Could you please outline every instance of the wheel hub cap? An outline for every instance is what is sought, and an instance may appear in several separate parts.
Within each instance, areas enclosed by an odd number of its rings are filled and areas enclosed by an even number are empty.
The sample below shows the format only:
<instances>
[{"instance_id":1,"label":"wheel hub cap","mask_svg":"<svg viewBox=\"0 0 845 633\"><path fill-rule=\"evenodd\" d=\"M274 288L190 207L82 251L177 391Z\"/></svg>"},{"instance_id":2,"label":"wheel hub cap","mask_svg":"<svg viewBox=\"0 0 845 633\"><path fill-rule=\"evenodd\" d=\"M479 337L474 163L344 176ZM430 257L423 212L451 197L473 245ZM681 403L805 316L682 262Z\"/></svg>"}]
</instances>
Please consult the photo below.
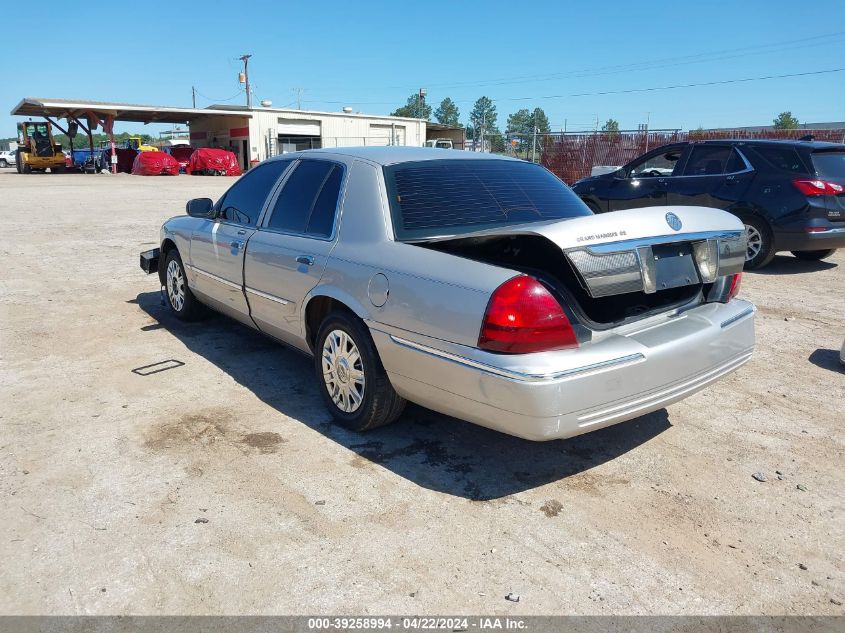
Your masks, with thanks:
<instances>
[{"instance_id":1,"label":"wheel hub cap","mask_svg":"<svg viewBox=\"0 0 845 633\"><path fill-rule=\"evenodd\" d=\"M763 240L761 233L753 225L745 224L745 233L747 244L746 261L751 260L759 254L762 248Z\"/></svg>"},{"instance_id":2,"label":"wheel hub cap","mask_svg":"<svg viewBox=\"0 0 845 633\"><path fill-rule=\"evenodd\" d=\"M166 285L168 297L172 308L178 312L182 309L185 299L185 290L184 277L181 268L175 260L171 260L168 265L166 275Z\"/></svg>"},{"instance_id":3,"label":"wheel hub cap","mask_svg":"<svg viewBox=\"0 0 845 633\"><path fill-rule=\"evenodd\" d=\"M363 401L365 382L362 358L355 342L344 330L337 329L330 332L325 339L322 350L321 362L325 386L334 404L343 412L352 413L360 407Z\"/></svg>"}]
</instances>

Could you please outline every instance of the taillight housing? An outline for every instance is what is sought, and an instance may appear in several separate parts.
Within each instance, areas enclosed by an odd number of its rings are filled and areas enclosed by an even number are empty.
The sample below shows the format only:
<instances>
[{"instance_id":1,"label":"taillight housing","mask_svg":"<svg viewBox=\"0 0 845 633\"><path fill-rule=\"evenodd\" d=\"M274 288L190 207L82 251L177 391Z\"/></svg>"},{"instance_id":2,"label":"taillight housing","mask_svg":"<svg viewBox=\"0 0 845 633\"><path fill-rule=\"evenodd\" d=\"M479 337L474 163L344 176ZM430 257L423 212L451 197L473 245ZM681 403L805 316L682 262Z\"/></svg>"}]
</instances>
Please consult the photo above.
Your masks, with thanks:
<instances>
[{"instance_id":1,"label":"taillight housing","mask_svg":"<svg viewBox=\"0 0 845 633\"><path fill-rule=\"evenodd\" d=\"M485 312L478 343L478 348L499 352L517 354L573 348L578 348L578 341L571 323L560 304L540 282L526 275L520 275L505 282L493 292Z\"/></svg>"},{"instance_id":2,"label":"taillight housing","mask_svg":"<svg viewBox=\"0 0 845 633\"><path fill-rule=\"evenodd\" d=\"M742 274L741 272L733 275L730 283L730 287L727 298L727 301L730 301L738 295L740 288Z\"/></svg>"},{"instance_id":3,"label":"taillight housing","mask_svg":"<svg viewBox=\"0 0 845 633\"><path fill-rule=\"evenodd\" d=\"M842 185L819 179L806 180L804 179L793 180L793 185L803 194L807 196L837 195L845 192L845 187Z\"/></svg>"}]
</instances>

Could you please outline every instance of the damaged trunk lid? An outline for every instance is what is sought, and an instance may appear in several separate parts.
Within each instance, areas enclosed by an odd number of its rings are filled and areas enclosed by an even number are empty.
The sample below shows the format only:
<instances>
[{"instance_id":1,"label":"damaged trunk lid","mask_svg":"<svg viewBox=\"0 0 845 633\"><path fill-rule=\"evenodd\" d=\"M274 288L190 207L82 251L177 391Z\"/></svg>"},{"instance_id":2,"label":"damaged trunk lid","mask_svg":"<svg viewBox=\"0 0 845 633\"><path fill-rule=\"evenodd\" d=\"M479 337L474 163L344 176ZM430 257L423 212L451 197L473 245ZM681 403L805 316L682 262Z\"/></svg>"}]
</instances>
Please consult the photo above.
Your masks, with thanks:
<instances>
[{"instance_id":1,"label":"damaged trunk lid","mask_svg":"<svg viewBox=\"0 0 845 633\"><path fill-rule=\"evenodd\" d=\"M711 286L719 280L740 272L743 268L746 248L743 226L739 219L721 210L699 207L666 206L628 210L561 220L535 222L483 230L457 236L432 238L417 244L532 274L556 289L594 325L616 324L694 300L705 300Z\"/></svg>"}]
</instances>

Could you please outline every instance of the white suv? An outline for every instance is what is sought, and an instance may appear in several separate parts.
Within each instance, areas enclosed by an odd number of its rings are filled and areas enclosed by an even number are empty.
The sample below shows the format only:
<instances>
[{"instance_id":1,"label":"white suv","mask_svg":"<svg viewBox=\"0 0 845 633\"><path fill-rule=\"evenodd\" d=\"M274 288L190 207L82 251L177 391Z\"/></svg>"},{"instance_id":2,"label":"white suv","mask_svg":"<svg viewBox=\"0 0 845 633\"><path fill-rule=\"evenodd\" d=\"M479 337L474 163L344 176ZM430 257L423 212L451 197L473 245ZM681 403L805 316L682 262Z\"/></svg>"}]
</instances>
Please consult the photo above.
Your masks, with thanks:
<instances>
[{"instance_id":1,"label":"white suv","mask_svg":"<svg viewBox=\"0 0 845 633\"><path fill-rule=\"evenodd\" d=\"M3 168L16 165L16 151L2 150L0 153L0 168Z\"/></svg>"}]
</instances>

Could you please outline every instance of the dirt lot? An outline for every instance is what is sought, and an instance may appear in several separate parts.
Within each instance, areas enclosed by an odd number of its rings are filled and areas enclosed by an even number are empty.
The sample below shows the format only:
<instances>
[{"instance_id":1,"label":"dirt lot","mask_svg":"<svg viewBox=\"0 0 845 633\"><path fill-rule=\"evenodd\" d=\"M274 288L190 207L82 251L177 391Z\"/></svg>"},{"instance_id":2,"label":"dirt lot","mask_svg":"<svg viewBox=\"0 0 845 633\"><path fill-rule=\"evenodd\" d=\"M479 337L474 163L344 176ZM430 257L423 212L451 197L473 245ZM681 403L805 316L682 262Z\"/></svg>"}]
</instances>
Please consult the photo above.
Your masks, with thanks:
<instances>
[{"instance_id":1,"label":"dirt lot","mask_svg":"<svg viewBox=\"0 0 845 633\"><path fill-rule=\"evenodd\" d=\"M845 375L836 362L845 331L845 253L812 266L782 255L762 274L746 274L741 295L757 303L758 351L751 362L730 378L668 409L573 440L539 444L514 439L415 407L396 425L360 437L334 427L319 399L309 360L221 317L190 326L175 321L161 305L156 278L142 275L137 253L156 245L159 225L193 196L218 196L231 181L223 178L42 175L21 176L4 169L0 174L0 215L4 226L0 286L0 495L0 614L396 613L602 614L842 614L845 593L844 520ZM174 368L144 377L131 370L172 358ZM519 604L504 600L509 591L521 595ZM769 477L764 484L751 478L759 470Z\"/></svg>"}]
</instances>

